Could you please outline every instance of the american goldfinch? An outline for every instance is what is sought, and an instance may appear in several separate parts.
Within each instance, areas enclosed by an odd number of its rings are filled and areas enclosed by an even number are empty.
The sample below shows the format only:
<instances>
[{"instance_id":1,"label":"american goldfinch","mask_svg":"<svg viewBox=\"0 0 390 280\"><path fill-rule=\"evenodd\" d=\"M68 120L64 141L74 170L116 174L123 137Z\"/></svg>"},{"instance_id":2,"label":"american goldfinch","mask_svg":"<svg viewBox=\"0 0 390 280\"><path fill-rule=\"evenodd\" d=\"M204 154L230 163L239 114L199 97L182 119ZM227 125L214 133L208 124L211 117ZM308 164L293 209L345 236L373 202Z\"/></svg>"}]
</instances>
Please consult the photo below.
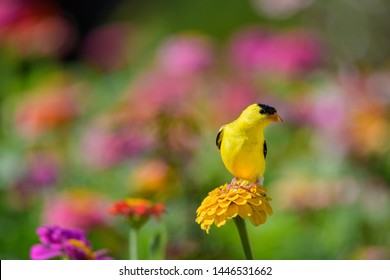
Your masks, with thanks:
<instances>
[{"instance_id":1,"label":"american goldfinch","mask_svg":"<svg viewBox=\"0 0 390 280\"><path fill-rule=\"evenodd\" d=\"M236 177L232 180L232 184L240 179L252 184L258 183L262 184L265 168L265 161L267 153L267 146L263 132L266 126L272 122L282 122L282 118L277 113L276 109L270 106L262 104L252 104L244 110L238 118L232 122L221 127L216 138L216 143L221 155L224 164L230 173Z\"/></svg>"}]
</instances>

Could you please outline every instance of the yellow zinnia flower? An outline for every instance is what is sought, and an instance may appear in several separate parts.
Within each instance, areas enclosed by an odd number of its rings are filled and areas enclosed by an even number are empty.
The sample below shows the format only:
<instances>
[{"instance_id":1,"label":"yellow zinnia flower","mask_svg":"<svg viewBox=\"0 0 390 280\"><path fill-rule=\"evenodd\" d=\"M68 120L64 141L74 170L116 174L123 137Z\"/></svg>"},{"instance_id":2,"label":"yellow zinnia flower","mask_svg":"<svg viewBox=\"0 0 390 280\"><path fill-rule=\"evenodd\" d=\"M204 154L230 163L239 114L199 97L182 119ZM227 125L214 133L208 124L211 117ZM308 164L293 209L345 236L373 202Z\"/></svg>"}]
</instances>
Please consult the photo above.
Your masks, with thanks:
<instances>
[{"instance_id":1,"label":"yellow zinnia flower","mask_svg":"<svg viewBox=\"0 0 390 280\"><path fill-rule=\"evenodd\" d=\"M269 203L270 197L266 197L266 191L261 185L254 185L249 187L233 186L229 184L226 184L211 191L201 204L197 210L197 215L196 222L208 233L210 228L213 223L218 227L222 226L229 220L236 217L237 215L244 219L249 218L253 225L257 226L266 222L267 214L272 216L272 209Z\"/></svg>"}]
</instances>

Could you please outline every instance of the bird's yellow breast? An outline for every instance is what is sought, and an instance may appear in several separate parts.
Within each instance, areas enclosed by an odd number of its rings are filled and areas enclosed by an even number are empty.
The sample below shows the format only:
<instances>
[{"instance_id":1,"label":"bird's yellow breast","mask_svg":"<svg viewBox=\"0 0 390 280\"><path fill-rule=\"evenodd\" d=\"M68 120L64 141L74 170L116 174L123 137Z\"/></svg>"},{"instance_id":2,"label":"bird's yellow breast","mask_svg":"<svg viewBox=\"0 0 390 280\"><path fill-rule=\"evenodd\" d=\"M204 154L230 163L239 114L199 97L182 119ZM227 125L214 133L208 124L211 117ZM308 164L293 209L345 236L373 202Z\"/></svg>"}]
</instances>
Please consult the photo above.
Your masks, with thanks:
<instances>
[{"instance_id":1,"label":"bird's yellow breast","mask_svg":"<svg viewBox=\"0 0 390 280\"><path fill-rule=\"evenodd\" d=\"M253 182L260 178L264 175L265 167L265 160L263 151L264 139L263 133L257 129L253 129L253 131L243 130L237 127L233 124L225 126L223 133L223 137L220 150L222 159L227 169L236 177Z\"/></svg>"}]
</instances>

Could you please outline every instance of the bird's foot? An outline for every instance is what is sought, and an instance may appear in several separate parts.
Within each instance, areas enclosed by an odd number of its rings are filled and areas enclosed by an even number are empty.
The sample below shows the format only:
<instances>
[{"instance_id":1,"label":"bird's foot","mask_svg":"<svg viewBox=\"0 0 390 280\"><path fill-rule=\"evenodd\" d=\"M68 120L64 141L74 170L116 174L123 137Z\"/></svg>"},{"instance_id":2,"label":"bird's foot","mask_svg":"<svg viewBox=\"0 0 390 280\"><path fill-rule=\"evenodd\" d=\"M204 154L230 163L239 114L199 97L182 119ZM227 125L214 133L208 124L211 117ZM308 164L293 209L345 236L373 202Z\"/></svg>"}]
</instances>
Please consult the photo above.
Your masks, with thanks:
<instances>
[{"instance_id":1,"label":"bird's foot","mask_svg":"<svg viewBox=\"0 0 390 280\"><path fill-rule=\"evenodd\" d=\"M233 188L237 189L240 188L245 188L245 189L249 187L249 181L236 177L234 178L233 178L231 182L228 186L228 188L229 190Z\"/></svg>"},{"instance_id":2,"label":"bird's foot","mask_svg":"<svg viewBox=\"0 0 390 280\"><path fill-rule=\"evenodd\" d=\"M231 182L230 185L235 186L233 185L237 185L236 184L239 180L239 178L238 177L234 177Z\"/></svg>"},{"instance_id":3,"label":"bird's foot","mask_svg":"<svg viewBox=\"0 0 390 280\"><path fill-rule=\"evenodd\" d=\"M237 188L238 181L241 180L237 177L234 177L231 181L229 185L228 184L228 188L229 190L233 188Z\"/></svg>"},{"instance_id":4,"label":"bird's foot","mask_svg":"<svg viewBox=\"0 0 390 280\"><path fill-rule=\"evenodd\" d=\"M249 190L253 188L254 187L263 187L264 179L264 177L260 177L262 178L258 178L255 182L251 183L250 184L247 180L246 183L244 186L241 186L247 190Z\"/></svg>"},{"instance_id":5,"label":"bird's foot","mask_svg":"<svg viewBox=\"0 0 390 280\"><path fill-rule=\"evenodd\" d=\"M255 182L256 183L251 183L241 187L245 189L247 190L250 190L255 187L258 187L259 185L259 184Z\"/></svg>"},{"instance_id":6,"label":"bird's foot","mask_svg":"<svg viewBox=\"0 0 390 280\"><path fill-rule=\"evenodd\" d=\"M231 188L235 188L236 189L243 186L247 184L247 181L244 180L237 177L234 177L228 187L229 191Z\"/></svg>"}]
</instances>

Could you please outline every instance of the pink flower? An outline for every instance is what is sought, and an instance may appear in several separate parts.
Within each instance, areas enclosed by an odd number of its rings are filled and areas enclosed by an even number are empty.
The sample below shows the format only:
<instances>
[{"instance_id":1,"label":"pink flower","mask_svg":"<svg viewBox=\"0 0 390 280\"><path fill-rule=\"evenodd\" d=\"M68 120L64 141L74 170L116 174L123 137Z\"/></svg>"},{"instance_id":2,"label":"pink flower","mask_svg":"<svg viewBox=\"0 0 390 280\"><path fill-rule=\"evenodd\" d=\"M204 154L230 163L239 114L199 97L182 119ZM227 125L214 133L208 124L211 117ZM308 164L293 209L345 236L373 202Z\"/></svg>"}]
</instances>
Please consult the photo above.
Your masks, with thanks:
<instances>
[{"instance_id":1,"label":"pink flower","mask_svg":"<svg viewBox=\"0 0 390 280\"><path fill-rule=\"evenodd\" d=\"M0 3L0 32L9 27L15 22L23 16L24 12L25 5L23 5L23 1L21 0L2 0Z\"/></svg>"},{"instance_id":2,"label":"pink flower","mask_svg":"<svg viewBox=\"0 0 390 280\"><path fill-rule=\"evenodd\" d=\"M235 78L236 77L230 77L225 80L221 81L216 87L218 91L213 95L212 102L212 108L220 108L217 113L212 116L218 124L230 122L232 120L232 116L239 116L243 109L247 107L248 104L257 103L259 102L259 98L255 89L249 82Z\"/></svg>"},{"instance_id":3,"label":"pink flower","mask_svg":"<svg viewBox=\"0 0 390 280\"><path fill-rule=\"evenodd\" d=\"M293 110L292 114L292 119L294 119L298 122L312 125L315 128L326 133L341 133L345 128L348 116L348 101L343 91L336 84L328 83L322 88L313 89L313 94L304 97L291 102Z\"/></svg>"},{"instance_id":4,"label":"pink flower","mask_svg":"<svg viewBox=\"0 0 390 280\"><path fill-rule=\"evenodd\" d=\"M128 101L128 105L130 109L128 113L136 120L148 125L155 121L155 118L163 114L166 114L177 117L183 113L191 111L191 102L195 97L196 90L198 86L198 81L190 76L175 76L164 72L160 72L148 72L138 78L131 86L128 91L129 96Z\"/></svg>"},{"instance_id":5,"label":"pink flower","mask_svg":"<svg viewBox=\"0 0 390 280\"><path fill-rule=\"evenodd\" d=\"M205 37L186 35L178 35L170 38L161 46L158 52L158 58L159 65L163 71L175 75L192 74L202 72L209 68L213 62L213 55L210 44Z\"/></svg>"},{"instance_id":6,"label":"pink flower","mask_svg":"<svg viewBox=\"0 0 390 280\"><path fill-rule=\"evenodd\" d=\"M81 148L85 162L91 167L98 168L108 168L145 152L153 143L153 139L147 135L140 132L135 129L125 128L117 130L96 126L86 131L82 141Z\"/></svg>"},{"instance_id":7,"label":"pink flower","mask_svg":"<svg viewBox=\"0 0 390 280\"><path fill-rule=\"evenodd\" d=\"M268 32L262 29L253 28L241 32L234 37L231 46L231 58L234 65L240 69L251 71L262 74L293 75L298 75L306 73L314 68L320 63L322 56L322 47L317 37L312 32L305 30L293 30L281 33L274 33Z\"/></svg>"},{"instance_id":8,"label":"pink flower","mask_svg":"<svg viewBox=\"0 0 390 280\"><path fill-rule=\"evenodd\" d=\"M106 199L102 196L94 192L80 189L76 189L58 195L45 202L42 219L44 224L55 224L66 227L79 228L87 231L96 226L105 224L106 220L105 213L107 205Z\"/></svg>"},{"instance_id":9,"label":"pink flower","mask_svg":"<svg viewBox=\"0 0 390 280\"><path fill-rule=\"evenodd\" d=\"M59 170L59 166L57 161L52 157L48 155L44 154L37 154L28 159L26 168L21 176L17 179L16 186L22 195L30 195L35 193L40 190L43 190L47 188L51 187L56 184L58 176Z\"/></svg>"}]
</instances>

